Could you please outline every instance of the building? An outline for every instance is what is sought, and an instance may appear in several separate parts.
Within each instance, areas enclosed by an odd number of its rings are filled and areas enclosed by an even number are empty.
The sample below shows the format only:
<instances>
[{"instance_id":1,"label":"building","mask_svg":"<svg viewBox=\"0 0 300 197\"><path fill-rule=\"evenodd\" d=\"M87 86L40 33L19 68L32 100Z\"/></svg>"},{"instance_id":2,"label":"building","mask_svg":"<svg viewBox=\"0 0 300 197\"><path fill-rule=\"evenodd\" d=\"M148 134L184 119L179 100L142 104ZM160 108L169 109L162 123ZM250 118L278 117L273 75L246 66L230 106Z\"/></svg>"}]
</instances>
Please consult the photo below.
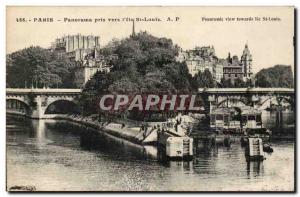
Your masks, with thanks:
<instances>
[{"instance_id":1,"label":"building","mask_svg":"<svg viewBox=\"0 0 300 197\"><path fill-rule=\"evenodd\" d=\"M243 81L246 81L251 79L253 75L252 68L252 56L249 49L247 44L246 44L242 55L240 61L237 55L231 57L229 52L227 59L221 61L223 65L223 71L224 79L227 80L229 79L231 81L232 85L236 79L239 79Z\"/></svg>"},{"instance_id":2,"label":"building","mask_svg":"<svg viewBox=\"0 0 300 197\"><path fill-rule=\"evenodd\" d=\"M199 71L204 72L204 70L208 69L212 74L214 73L214 69L212 64L211 63L211 62L203 60L204 59L198 58L192 58L194 59L190 59L186 60L187 68L188 66L189 71L191 74L193 76L199 72Z\"/></svg>"},{"instance_id":3,"label":"building","mask_svg":"<svg viewBox=\"0 0 300 197\"><path fill-rule=\"evenodd\" d=\"M244 74L244 69L243 64L239 61L238 56L235 56L231 57L229 52L227 59L221 61L223 65L223 78L226 80L230 80L233 85L235 81L236 80L238 79L243 80Z\"/></svg>"},{"instance_id":4,"label":"building","mask_svg":"<svg viewBox=\"0 0 300 197\"><path fill-rule=\"evenodd\" d=\"M84 60L80 61L76 61L77 65L75 69L75 83L76 87L81 88L83 88L87 81L91 79L95 73L99 71L106 72L106 73L110 72L111 66L108 65L105 57L97 53L99 53L99 52L95 50L94 52L89 54L85 56Z\"/></svg>"},{"instance_id":5,"label":"building","mask_svg":"<svg viewBox=\"0 0 300 197\"><path fill-rule=\"evenodd\" d=\"M199 72L199 71L204 72L204 70L209 70L214 78L217 82L221 82L221 79L230 80L232 84L238 79L245 81L249 80L253 77L252 66L252 56L249 49L247 43L244 49L240 61L237 55L231 57L229 52L227 59L219 59L215 54L215 50L213 46L196 47L192 50L185 50L187 51L180 50L176 60L180 62L185 62L191 75L193 76Z\"/></svg>"},{"instance_id":6,"label":"building","mask_svg":"<svg viewBox=\"0 0 300 197\"><path fill-rule=\"evenodd\" d=\"M185 51L181 50L176 58L178 62L186 62L186 64L191 75L193 76L199 72L204 72L205 70L209 70L216 81L220 82L220 81L223 76L223 65L218 63L218 59L215 55L215 50L213 46L206 46L202 47L196 47L192 50L189 50Z\"/></svg>"},{"instance_id":7,"label":"building","mask_svg":"<svg viewBox=\"0 0 300 197\"><path fill-rule=\"evenodd\" d=\"M51 46L51 50L55 51L67 56L70 60L76 62L75 75L75 80L74 82L77 88L82 88L86 83L97 71L103 71L108 72L110 71L110 67L107 63L106 59L101 55L100 48L100 40L99 36L95 36L91 35L86 36L79 34L75 35L71 35L63 36L62 38L58 38L53 42Z\"/></svg>"},{"instance_id":8,"label":"building","mask_svg":"<svg viewBox=\"0 0 300 197\"><path fill-rule=\"evenodd\" d=\"M251 79L252 75L253 75L252 68L252 56L248 47L248 44L246 44L241 57L241 63L243 64L244 70L244 78L247 79Z\"/></svg>"},{"instance_id":9,"label":"building","mask_svg":"<svg viewBox=\"0 0 300 197\"><path fill-rule=\"evenodd\" d=\"M223 70L224 72L223 65L219 62L218 62L215 67L215 80L220 83L222 78L223 78L224 75Z\"/></svg>"},{"instance_id":10,"label":"building","mask_svg":"<svg viewBox=\"0 0 300 197\"><path fill-rule=\"evenodd\" d=\"M75 35L69 35L61 37L62 38L57 38L51 45L52 50L58 51L65 52L67 53L76 51L77 49L84 50L92 49L96 48L100 48L100 42L99 44L100 39L99 36L95 36L91 35L86 36L79 34Z\"/></svg>"}]
</instances>

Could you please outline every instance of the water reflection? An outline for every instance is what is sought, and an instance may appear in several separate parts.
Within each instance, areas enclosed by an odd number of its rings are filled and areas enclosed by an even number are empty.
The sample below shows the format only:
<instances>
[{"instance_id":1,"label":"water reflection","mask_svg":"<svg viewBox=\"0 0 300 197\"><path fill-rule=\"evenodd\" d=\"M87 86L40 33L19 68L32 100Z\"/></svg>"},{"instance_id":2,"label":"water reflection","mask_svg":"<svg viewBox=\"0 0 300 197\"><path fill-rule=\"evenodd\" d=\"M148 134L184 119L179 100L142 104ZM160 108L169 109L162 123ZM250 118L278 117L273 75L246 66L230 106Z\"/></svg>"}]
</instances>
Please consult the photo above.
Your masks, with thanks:
<instances>
[{"instance_id":1,"label":"water reflection","mask_svg":"<svg viewBox=\"0 0 300 197\"><path fill-rule=\"evenodd\" d=\"M266 160L259 162L255 161L247 162L245 158L244 148L242 147L239 139L234 139L229 147L221 143L213 143L207 140L194 139L194 159L190 161L165 161L164 154L153 146L141 146L76 124L72 124L62 121L54 121L44 120L40 121L8 116L7 121L7 181L8 187L15 185L33 185L39 190L126 190L149 191L192 190L209 191L232 190L293 190L294 176L294 144L293 140L272 139L271 144L274 149L273 154L265 154Z\"/></svg>"},{"instance_id":2,"label":"water reflection","mask_svg":"<svg viewBox=\"0 0 300 197\"><path fill-rule=\"evenodd\" d=\"M180 171L186 173L193 173L193 161L166 161L164 164L164 166L171 168L177 171Z\"/></svg>"},{"instance_id":3,"label":"water reflection","mask_svg":"<svg viewBox=\"0 0 300 197\"><path fill-rule=\"evenodd\" d=\"M145 160L151 159L155 159L157 155L157 151L155 147L151 146L143 146L132 143L126 140L121 139L105 133L97 131L93 129L83 126L74 123L70 124L64 121L61 121L50 124L48 122L47 126L51 131L68 132L76 131L76 133L79 139L79 143L82 150L89 151L97 153L98 152L103 154L110 155L114 157L119 159L121 158Z\"/></svg>"},{"instance_id":4,"label":"water reflection","mask_svg":"<svg viewBox=\"0 0 300 197\"><path fill-rule=\"evenodd\" d=\"M46 141L45 126L45 120L40 120L38 121L32 121L32 127L36 132L37 146L40 147L46 144L47 140Z\"/></svg>"},{"instance_id":5,"label":"water reflection","mask_svg":"<svg viewBox=\"0 0 300 197\"><path fill-rule=\"evenodd\" d=\"M290 136L294 136L295 132L295 119L294 112L290 111L276 111L272 112L268 111L262 111L262 121L266 128L271 129L273 133L273 135L285 136L290 135Z\"/></svg>"},{"instance_id":6,"label":"water reflection","mask_svg":"<svg viewBox=\"0 0 300 197\"><path fill-rule=\"evenodd\" d=\"M254 178L258 176L263 176L263 161L248 161L247 164L247 174L249 179Z\"/></svg>"}]
</instances>

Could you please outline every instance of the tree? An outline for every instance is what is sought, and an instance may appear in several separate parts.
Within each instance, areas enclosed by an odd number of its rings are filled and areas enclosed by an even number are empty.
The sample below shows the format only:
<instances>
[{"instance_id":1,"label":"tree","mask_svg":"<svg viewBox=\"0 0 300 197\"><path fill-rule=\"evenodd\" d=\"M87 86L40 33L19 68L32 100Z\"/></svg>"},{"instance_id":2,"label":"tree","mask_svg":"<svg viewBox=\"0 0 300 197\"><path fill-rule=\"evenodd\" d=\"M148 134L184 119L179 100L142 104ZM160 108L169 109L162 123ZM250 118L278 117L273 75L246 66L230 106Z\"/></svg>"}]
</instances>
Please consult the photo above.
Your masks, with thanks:
<instances>
[{"instance_id":1,"label":"tree","mask_svg":"<svg viewBox=\"0 0 300 197\"><path fill-rule=\"evenodd\" d=\"M256 75L256 86L259 87L272 87L272 85L265 75L263 74L258 74L260 75Z\"/></svg>"},{"instance_id":2,"label":"tree","mask_svg":"<svg viewBox=\"0 0 300 197\"><path fill-rule=\"evenodd\" d=\"M223 77L218 85L218 87L223 88L246 88L253 87L253 84L251 80L249 79L248 78L245 82L244 80L240 78L236 78L234 81L234 83L232 83L231 79L224 80L226 79L224 78Z\"/></svg>"},{"instance_id":3,"label":"tree","mask_svg":"<svg viewBox=\"0 0 300 197\"><path fill-rule=\"evenodd\" d=\"M224 78L222 78L219 85L220 88L229 88L233 87L233 84L232 84L230 79L227 79L227 80Z\"/></svg>"},{"instance_id":4,"label":"tree","mask_svg":"<svg viewBox=\"0 0 300 197\"><path fill-rule=\"evenodd\" d=\"M237 88L242 88L246 87L246 83L242 80L244 79L238 78L237 77L234 81L234 87Z\"/></svg>"},{"instance_id":5,"label":"tree","mask_svg":"<svg viewBox=\"0 0 300 197\"><path fill-rule=\"evenodd\" d=\"M215 80L214 80L212 75L210 71L207 69L205 69L203 73L200 70L194 77L194 78L196 81L198 87L201 88L212 88L216 86Z\"/></svg>"},{"instance_id":6,"label":"tree","mask_svg":"<svg viewBox=\"0 0 300 197\"><path fill-rule=\"evenodd\" d=\"M254 82L253 84L252 79L247 79L245 83L245 87L249 88L253 88L254 86Z\"/></svg>"},{"instance_id":7,"label":"tree","mask_svg":"<svg viewBox=\"0 0 300 197\"><path fill-rule=\"evenodd\" d=\"M256 82L256 86L263 87L282 87L293 88L294 86L294 78L291 66L283 65L275 65L274 67L263 69L256 74L255 78Z\"/></svg>"},{"instance_id":8,"label":"tree","mask_svg":"<svg viewBox=\"0 0 300 197\"><path fill-rule=\"evenodd\" d=\"M145 32L141 32L134 36L116 42L112 45L104 47L108 56L109 55L116 56L113 63L113 67L110 73L105 74L100 72L96 73L86 85L80 100L81 105L87 113L95 113L97 110L92 109L97 101L97 98L101 98L105 94L121 94L134 95L139 94L143 95L148 94L178 94L182 93L186 94L196 92L197 88L193 79L189 73L186 64L177 62L175 58L179 48L173 45L172 40L165 38L157 38Z\"/></svg>"},{"instance_id":9,"label":"tree","mask_svg":"<svg viewBox=\"0 0 300 197\"><path fill-rule=\"evenodd\" d=\"M67 88L72 87L72 72L76 64L72 62L64 55L60 55L47 49L44 49L40 47L30 47L18 51L8 55L6 63L7 65L7 87L15 87L23 88L33 86L41 88L45 86L48 87L63 87Z\"/></svg>"}]
</instances>

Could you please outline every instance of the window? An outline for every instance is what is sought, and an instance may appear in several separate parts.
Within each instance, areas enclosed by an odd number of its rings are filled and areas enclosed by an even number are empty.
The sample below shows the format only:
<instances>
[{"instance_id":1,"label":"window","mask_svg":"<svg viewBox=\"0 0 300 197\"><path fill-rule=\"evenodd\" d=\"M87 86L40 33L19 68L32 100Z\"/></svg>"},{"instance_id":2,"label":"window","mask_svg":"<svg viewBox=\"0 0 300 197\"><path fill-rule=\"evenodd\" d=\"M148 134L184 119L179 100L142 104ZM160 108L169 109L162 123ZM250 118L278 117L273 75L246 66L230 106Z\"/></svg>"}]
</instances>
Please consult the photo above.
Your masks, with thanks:
<instances>
[{"instance_id":1,"label":"window","mask_svg":"<svg viewBox=\"0 0 300 197\"><path fill-rule=\"evenodd\" d=\"M255 115L249 115L248 118L248 120L255 120Z\"/></svg>"},{"instance_id":2,"label":"window","mask_svg":"<svg viewBox=\"0 0 300 197\"><path fill-rule=\"evenodd\" d=\"M247 121L247 116L242 116L242 121L243 125L245 125Z\"/></svg>"},{"instance_id":3,"label":"window","mask_svg":"<svg viewBox=\"0 0 300 197\"><path fill-rule=\"evenodd\" d=\"M261 115L256 115L256 120L257 122L261 122L262 120L261 119Z\"/></svg>"},{"instance_id":4,"label":"window","mask_svg":"<svg viewBox=\"0 0 300 197\"><path fill-rule=\"evenodd\" d=\"M217 115L216 116L216 120L223 120L223 116L219 114Z\"/></svg>"},{"instance_id":5,"label":"window","mask_svg":"<svg viewBox=\"0 0 300 197\"><path fill-rule=\"evenodd\" d=\"M228 115L224 115L224 125L227 126L229 125L229 116Z\"/></svg>"},{"instance_id":6,"label":"window","mask_svg":"<svg viewBox=\"0 0 300 197\"><path fill-rule=\"evenodd\" d=\"M227 122L229 121L229 115L224 115L224 121Z\"/></svg>"},{"instance_id":7,"label":"window","mask_svg":"<svg viewBox=\"0 0 300 197\"><path fill-rule=\"evenodd\" d=\"M211 122L215 122L215 115L211 115Z\"/></svg>"}]
</instances>

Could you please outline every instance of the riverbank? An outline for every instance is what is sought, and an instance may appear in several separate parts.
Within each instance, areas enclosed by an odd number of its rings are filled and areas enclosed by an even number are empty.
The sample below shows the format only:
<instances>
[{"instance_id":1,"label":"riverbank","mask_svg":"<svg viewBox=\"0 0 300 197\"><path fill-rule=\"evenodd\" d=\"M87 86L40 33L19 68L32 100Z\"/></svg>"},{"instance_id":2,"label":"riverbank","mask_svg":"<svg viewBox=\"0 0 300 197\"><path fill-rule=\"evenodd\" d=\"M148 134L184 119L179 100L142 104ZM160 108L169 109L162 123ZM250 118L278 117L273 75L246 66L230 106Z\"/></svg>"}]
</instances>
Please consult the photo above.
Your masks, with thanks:
<instances>
[{"instance_id":1,"label":"riverbank","mask_svg":"<svg viewBox=\"0 0 300 197\"><path fill-rule=\"evenodd\" d=\"M142 144L144 131L142 131L139 127L135 127L128 124L126 125L121 123L111 122L102 122L97 120L97 119L90 117L85 117L77 115L61 115L56 117L53 119L62 120L66 120L72 122L73 122L86 126L90 127L98 131L104 132L119 138L121 138L137 144Z\"/></svg>"},{"instance_id":2,"label":"riverbank","mask_svg":"<svg viewBox=\"0 0 300 197\"><path fill-rule=\"evenodd\" d=\"M56 114L49 119L60 120L64 120L68 121L89 127L90 127L98 131L104 132L111 135L128 141L139 145L146 144L152 144L156 142L157 135L149 135L159 128L165 128L168 122L147 122L146 124L147 126L144 125L144 129L142 129L142 125L146 122L135 121L126 119L114 119L114 122L108 121L98 121L98 115L84 116L78 115ZM187 131L184 125L180 124L176 132L173 126L167 128L170 132L175 134L173 135L185 136ZM186 115L180 117L186 126L188 122L195 121L195 117L190 117ZM22 116L29 117L26 114L15 111L8 111L5 113L9 114ZM175 119L171 121L175 122ZM151 136L148 138L146 137Z\"/></svg>"}]
</instances>

